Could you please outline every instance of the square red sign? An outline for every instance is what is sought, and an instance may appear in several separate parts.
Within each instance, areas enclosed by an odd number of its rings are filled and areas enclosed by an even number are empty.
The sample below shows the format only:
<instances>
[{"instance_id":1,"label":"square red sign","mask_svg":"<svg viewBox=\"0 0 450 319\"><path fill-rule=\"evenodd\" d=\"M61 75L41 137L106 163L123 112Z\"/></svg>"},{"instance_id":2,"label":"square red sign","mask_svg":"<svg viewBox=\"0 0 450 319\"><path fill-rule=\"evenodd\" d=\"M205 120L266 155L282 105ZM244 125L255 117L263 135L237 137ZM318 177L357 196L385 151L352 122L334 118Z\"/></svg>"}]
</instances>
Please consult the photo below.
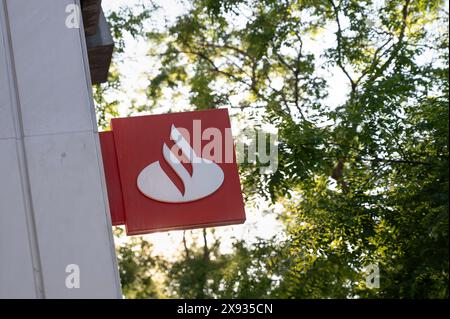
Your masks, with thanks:
<instances>
[{"instance_id":1,"label":"square red sign","mask_svg":"<svg viewBox=\"0 0 450 319\"><path fill-rule=\"evenodd\" d=\"M112 124L120 182L122 191L127 235L134 235L158 231L216 226L240 223L245 222L245 213L228 113L226 109L209 110L113 119Z\"/></svg>"}]
</instances>

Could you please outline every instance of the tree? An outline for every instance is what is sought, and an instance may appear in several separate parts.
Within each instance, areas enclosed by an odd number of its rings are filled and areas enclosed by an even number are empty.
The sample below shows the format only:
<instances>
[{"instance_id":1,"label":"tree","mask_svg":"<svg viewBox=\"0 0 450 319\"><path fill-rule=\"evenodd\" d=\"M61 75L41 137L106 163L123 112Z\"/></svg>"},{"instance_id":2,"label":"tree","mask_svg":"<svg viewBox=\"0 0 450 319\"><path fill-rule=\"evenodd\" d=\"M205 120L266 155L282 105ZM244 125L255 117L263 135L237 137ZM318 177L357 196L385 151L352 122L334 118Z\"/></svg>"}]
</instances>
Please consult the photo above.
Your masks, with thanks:
<instances>
[{"instance_id":1,"label":"tree","mask_svg":"<svg viewBox=\"0 0 450 319\"><path fill-rule=\"evenodd\" d=\"M163 266L165 262L161 257L152 255L152 245L148 241L135 237L129 241L115 246L118 258L119 270L123 295L127 298L132 299L149 299L165 297L160 287L160 283L156 280L159 268ZM115 236L119 237L123 235L123 230L120 228L115 228Z\"/></svg>"},{"instance_id":2,"label":"tree","mask_svg":"<svg viewBox=\"0 0 450 319\"><path fill-rule=\"evenodd\" d=\"M241 240L235 240L231 253L221 253L220 248L220 241L216 239L209 245L206 240L206 230L203 229L203 245L199 246L195 244L188 247L184 241L183 255L175 262L166 266L166 279L164 283L168 296L180 298L267 298L273 295L279 285L279 279L284 270L280 265L284 264L272 262L277 258L279 247L274 240L259 240L252 244L248 244Z\"/></svg>"},{"instance_id":3,"label":"tree","mask_svg":"<svg viewBox=\"0 0 450 319\"><path fill-rule=\"evenodd\" d=\"M205 260L199 249L170 267L168 280L176 296L204 297L208 296L314 298L376 297L399 298L448 298L448 13L443 10L443 1L392 0L383 2L342 0L301 1L251 0L218 1L193 0L189 11L165 32L147 33L148 40L164 49L160 72L151 76L147 96L154 106L168 90L176 93L188 87L190 103L197 109L226 106L243 122L270 123L279 129L279 169L271 175L260 175L257 166L242 165L241 170L246 198L250 200L256 194L284 205L285 209L280 217L285 223L288 240L281 244L266 243L267 253L261 254L261 246L246 246L237 241L232 255L221 255L212 249L214 260ZM279 280L244 275L226 276L220 269L231 267L239 271L259 260L259 271L266 276L269 268ZM377 264L381 273L380 289L369 289L365 284L364 266ZM344 102L334 103L327 96L333 91L338 73L345 78L348 89ZM225 286L252 287L241 294L239 290L223 289L224 278L232 278ZM201 286L183 284L193 278L200 278Z\"/></svg>"}]
</instances>

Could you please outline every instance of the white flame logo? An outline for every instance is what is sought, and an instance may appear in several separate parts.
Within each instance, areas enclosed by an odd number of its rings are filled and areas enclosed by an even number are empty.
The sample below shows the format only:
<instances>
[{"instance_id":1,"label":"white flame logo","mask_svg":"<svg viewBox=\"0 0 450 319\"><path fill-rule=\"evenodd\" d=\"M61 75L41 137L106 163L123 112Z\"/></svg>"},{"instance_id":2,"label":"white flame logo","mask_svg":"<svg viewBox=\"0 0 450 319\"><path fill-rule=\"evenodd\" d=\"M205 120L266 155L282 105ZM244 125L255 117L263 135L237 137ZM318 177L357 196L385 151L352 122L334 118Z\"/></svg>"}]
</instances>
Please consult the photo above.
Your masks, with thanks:
<instances>
[{"instance_id":1,"label":"white flame logo","mask_svg":"<svg viewBox=\"0 0 450 319\"><path fill-rule=\"evenodd\" d=\"M182 181L184 185L184 193L181 192L161 167L158 160L143 169L140 173L137 180L137 186L142 193L149 198L163 202L174 203L188 202L201 199L212 194L222 185L224 178L224 174L221 168L215 163L209 160L197 156L195 152L177 129L172 124L171 131L171 138L180 149L185 158L190 160L192 167L192 176L186 169L177 157L171 151L164 142L162 151L165 160L172 168Z\"/></svg>"}]
</instances>

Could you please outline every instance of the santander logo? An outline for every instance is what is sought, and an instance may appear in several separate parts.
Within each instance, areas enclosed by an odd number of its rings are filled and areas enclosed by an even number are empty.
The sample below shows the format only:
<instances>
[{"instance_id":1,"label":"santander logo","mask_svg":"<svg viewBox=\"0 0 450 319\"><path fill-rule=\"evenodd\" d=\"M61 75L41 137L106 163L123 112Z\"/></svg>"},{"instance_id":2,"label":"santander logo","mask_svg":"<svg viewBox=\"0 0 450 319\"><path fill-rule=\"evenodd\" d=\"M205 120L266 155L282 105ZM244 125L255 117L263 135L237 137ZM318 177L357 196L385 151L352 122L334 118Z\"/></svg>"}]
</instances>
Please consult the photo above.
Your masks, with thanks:
<instances>
[{"instance_id":1,"label":"santander logo","mask_svg":"<svg viewBox=\"0 0 450 319\"><path fill-rule=\"evenodd\" d=\"M150 198L159 201L169 203L179 203L195 201L206 197L212 194L219 189L224 180L224 173L219 165L210 160L199 157L176 127L172 124L170 136L185 158L189 161L192 166L192 173L188 171L178 157L170 150L168 146L164 143L162 147L162 152L164 160L175 172L184 184L184 193L180 190L163 170L159 161L155 161L143 169L139 174L137 180L137 186L141 193Z\"/></svg>"}]
</instances>

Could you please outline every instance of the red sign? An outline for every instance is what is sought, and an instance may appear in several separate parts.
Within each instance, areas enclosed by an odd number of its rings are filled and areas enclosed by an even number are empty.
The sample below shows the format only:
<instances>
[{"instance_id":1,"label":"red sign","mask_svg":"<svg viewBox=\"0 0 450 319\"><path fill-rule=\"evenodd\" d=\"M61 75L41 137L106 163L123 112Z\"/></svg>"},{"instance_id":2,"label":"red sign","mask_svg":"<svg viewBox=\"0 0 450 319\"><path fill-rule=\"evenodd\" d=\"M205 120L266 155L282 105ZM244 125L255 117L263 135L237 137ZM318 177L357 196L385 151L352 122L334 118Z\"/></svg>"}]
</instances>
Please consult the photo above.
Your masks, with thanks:
<instances>
[{"instance_id":1,"label":"red sign","mask_svg":"<svg viewBox=\"0 0 450 319\"><path fill-rule=\"evenodd\" d=\"M218 226L245 222L245 212L227 109L210 110L112 119L112 131L100 133L100 137L112 220L114 225L125 224L128 236L158 231Z\"/></svg>"}]
</instances>

